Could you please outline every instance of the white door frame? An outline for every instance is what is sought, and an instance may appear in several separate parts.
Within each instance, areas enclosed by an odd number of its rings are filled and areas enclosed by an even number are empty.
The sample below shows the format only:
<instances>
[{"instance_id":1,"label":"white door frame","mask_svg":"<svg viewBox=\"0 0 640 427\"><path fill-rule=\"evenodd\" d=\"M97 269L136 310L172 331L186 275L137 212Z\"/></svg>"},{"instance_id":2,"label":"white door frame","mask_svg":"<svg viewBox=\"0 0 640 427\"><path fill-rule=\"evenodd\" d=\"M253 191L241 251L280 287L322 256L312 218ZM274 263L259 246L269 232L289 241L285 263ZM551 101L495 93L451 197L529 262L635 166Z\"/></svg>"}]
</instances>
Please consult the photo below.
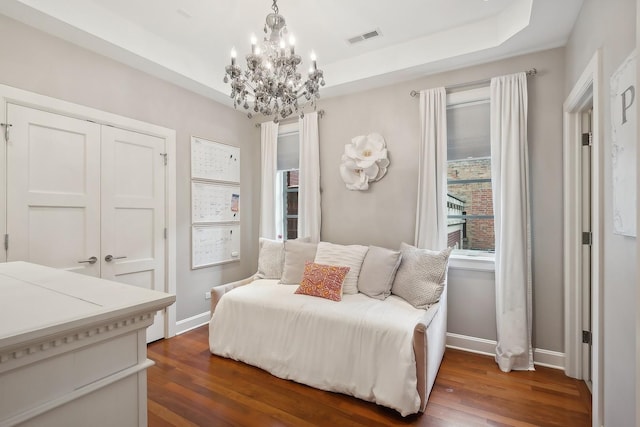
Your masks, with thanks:
<instances>
[{"instance_id":1,"label":"white door frame","mask_svg":"<svg viewBox=\"0 0 640 427\"><path fill-rule=\"evenodd\" d=\"M7 116L7 104L12 103L84 120L159 137L165 140L167 155L167 166L165 178L166 208L165 218L167 230L166 248L165 252L166 264L165 292L176 294L176 131L174 130L80 105L5 85L0 85L0 123L5 123ZM0 138L0 207L0 235L2 239L0 246L0 261L6 260L6 252L4 248L4 236L6 232L6 142L4 135L4 128L2 126ZM165 318L165 338L174 336L176 332L176 303L166 308L167 314Z\"/></svg>"},{"instance_id":2,"label":"white door frame","mask_svg":"<svg viewBox=\"0 0 640 427\"><path fill-rule=\"evenodd\" d=\"M592 198L591 202L592 218L592 301L591 305L592 319L592 426L601 426L603 414L603 355L602 301L603 268L602 252L603 214L602 210L603 144L603 98L601 76L601 54L598 49L580 77L563 105L564 121L563 153L564 183L564 264L565 328L565 371L568 376L582 379L582 343L581 338L582 320L581 219L582 206L581 201L581 113L589 103L593 104L591 161L592 185Z\"/></svg>"}]
</instances>

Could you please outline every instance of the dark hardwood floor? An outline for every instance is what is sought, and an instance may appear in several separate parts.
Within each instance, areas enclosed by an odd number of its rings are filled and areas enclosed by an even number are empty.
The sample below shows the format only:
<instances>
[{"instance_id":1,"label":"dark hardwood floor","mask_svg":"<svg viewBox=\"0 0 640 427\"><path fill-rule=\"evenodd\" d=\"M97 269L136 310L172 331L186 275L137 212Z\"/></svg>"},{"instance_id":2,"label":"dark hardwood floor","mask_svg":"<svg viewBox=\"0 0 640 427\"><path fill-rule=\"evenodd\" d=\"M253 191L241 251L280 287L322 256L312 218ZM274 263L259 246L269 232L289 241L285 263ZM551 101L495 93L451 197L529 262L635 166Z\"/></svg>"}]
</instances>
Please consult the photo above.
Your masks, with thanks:
<instances>
[{"instance_id":1,"label":"dark hardwood floor","mask_svg":"<svg viewBox=\"0 0 640 427\"><path fill-rule=\"evenodd\" d=\"M402 418L396 411L344 395L322 391L290 381L279 379L260 369L235 361L211 355L208 348L208 328L204 326L176 337L148 345L148 357L157 363L148 370L148 426L408 426L566 426L575 427L591 425L590 394L583 382L568 378L560 371L540 367L534 372L514 372L507 374L500 372L492 358L454 350L447 350L425 413Z\"/></svg>"}]
</instances>

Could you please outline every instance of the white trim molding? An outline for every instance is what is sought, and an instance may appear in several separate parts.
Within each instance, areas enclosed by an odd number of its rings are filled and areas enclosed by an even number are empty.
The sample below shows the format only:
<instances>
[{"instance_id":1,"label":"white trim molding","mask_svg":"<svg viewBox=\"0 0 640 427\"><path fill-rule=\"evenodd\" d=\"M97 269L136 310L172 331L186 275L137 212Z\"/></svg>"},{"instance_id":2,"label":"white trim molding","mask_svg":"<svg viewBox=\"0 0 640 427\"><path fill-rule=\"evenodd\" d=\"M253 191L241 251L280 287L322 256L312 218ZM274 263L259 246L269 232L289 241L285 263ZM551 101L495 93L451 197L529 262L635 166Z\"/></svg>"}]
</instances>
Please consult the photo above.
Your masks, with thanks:
<instances>
[{"instance_id":1,"label":"white trim molding","mask_svg":"<svg viewBox=\"0 0 640 427\"><path fill-rule=\"evenodd\" d=\"M495 356L495 349L497 341L462 335L447 332L446 347L478 354L490 356Z\"/></svg>"},{"instance_id":2,"label":"white trim molding","mask_svg":"<svg viewBox=\"0 0 640 427\"><path fill-rule=\"evenodd\" d=\"M591 295L592 341L591 357L592 401L593 425L602 425L603 413L603 330L602 326L603 262L602 238L603 234L603 129L603 89L601 73L602 53L597 50L568 96L563 106L564 120L563 153L564 187L564 259L565 371L568 376L583 379L582 320L583 316L581 218L582 201L581 178L581 114L592 105L591 172L591 283L592 291Z\"/></svg>"},{"instance_id":3,"label":"white trim molding","mask_svg":"<svg viewBox=\"0 0 640 427\"><path fill-rule=\"evenodd\" d=\"M208 311L176 322L176 335L179 335L197 328L206 325L209 321L211 317L210 311Z\"/></svg>"},{"instance_id":4,"label":"white trim molding","mask_svg":"<svg viewBox=\"0 0 640 427\"><path fill-rule=\"evenodd\" d=\"M490 272L495 272L495 254L482 251L458 250L453 250L449 258L449 268L459 270L481 271Z\"/></svg>"},{"instance_id":5,"label":"white trim molding","mask_svg":"<svg viewBox=\"0 0 640 427\"><path fill-rule=\"evenodd\" d=\"M549 350L534 348L534 365L541 366L555 369L564 370L565 362L565 353L559 352Z\"/></svg>"},{"instance_id":6,"label":"white trim molding","mask_svg":"<svg viewBox=\"0 0 640 427\"><path fill-rule=\"evenodd\" d=\"M497 341L474 337L451 333L447 333L447 347L450 348L469 352L494 357ZM560 370L564 370L565 361L565 357L564 353L536 348L534 351L534 365L541 366Z\"/></svg>"}]
</instances>

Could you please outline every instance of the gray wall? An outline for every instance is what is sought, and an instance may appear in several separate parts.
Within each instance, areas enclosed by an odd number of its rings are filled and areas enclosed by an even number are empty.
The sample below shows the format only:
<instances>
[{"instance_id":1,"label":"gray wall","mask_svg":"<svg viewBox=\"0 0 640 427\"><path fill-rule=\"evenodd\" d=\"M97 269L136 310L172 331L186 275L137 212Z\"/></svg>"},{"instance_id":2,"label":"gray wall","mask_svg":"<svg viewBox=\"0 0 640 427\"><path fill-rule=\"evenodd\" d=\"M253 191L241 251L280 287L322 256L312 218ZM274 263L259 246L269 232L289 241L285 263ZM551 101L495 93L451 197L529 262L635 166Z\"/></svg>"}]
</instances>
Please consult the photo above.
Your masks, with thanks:
<instances>
[{"instance_id":1,"label":"gray wall","mask_svg":"<svg viewBox=\"0 0 640 427\"><path fill-rule=\"evenodd\" d=\"M259 161L259 134L244 115L210 100L59 39L0 15L0 39L13 46L10 53L0 58L0 83L177 130L177 319L181 320L207 311L209 306L203 295L212 286L241 278L254 272L257 261L257 217L251 214L259 204ZM241 247L242 258L240 262L192 271L190 266L190 135L194 135L241 147L242 238Z\"/></svg>"},{"instance_id":2,"label":"gray wall","mask_svg":"<svg viewBox=\"0 0 640 427\"><path fill-rule=\"evenodd\" d=\"M636 46L636 0L585 0L582 10L566 47L567 78L565 84L566 96L597 49L601 49L602 57L603 131L604 137L603 170L604 182L603 226L604 281L603 285L604 385L604 426L630 426L635 425L637 399L635 385L636 329L635 331L637 270L636 263L636 239L613 234L611 160L611 113L609 93L610 88L609 79L611 75Z\"/></svg>"},{"instance_id":3,"label":"gray wall","mask_svg":"<svg viewBox=\"0 0 640 427\"><path fill-rule=\"evenodd\" d=\"M534 347L563 352L562 220L562 109L564 86L564 49L560 48L430 76L421 79L322 101L320 106L328 113L320 120L322 209L322 239L342 244L357 243L397 248L402 241L413 244L417 194L418 146L420 137L419 100L408 95L410 91L477 80L537 68L540 74L529 79L529 150L531 166L531 193L533 253L534 327ZM488 339L496 339L493 274L484 272L450 271L449 332ZM386 176L365 192L347 190L339 175L339 162L345 146L353 137L376 131L386 138L391 163Z\"/></svg>"}]
</instances>

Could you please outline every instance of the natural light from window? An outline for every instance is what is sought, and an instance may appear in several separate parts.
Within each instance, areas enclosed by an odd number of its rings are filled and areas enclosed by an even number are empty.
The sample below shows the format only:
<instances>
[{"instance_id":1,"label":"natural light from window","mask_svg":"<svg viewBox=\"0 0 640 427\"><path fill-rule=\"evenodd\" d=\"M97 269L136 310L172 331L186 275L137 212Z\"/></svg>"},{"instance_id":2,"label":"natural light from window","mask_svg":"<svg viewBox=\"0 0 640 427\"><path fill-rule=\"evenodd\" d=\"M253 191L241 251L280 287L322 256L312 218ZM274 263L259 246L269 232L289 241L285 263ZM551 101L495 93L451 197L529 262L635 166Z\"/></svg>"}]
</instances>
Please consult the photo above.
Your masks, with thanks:
<instances>
[{"instance_id":1,"label":"natural light from window","mask_svg":"<svg viewBox=\"0 0 640 427\"><path fill-rule=\"evenodd\" d=\"M278 234L278 239L285 240L297 238L298 214L298 201L299 133L297 123L293 124L283 125L279 126L277 162L277 170L276 185L280 190L276 196L276 203L277 207L276 212L280 225L277 230Z\"/></svg>"},{"instance_id":2,"label":"natural light from window","mask_svg":"<svg viewBox=\"0 0 640 427\"><path fill-rule=\"evenodd\" d=\"M494 224L491 177L490 137L490 107L487 90L476 90L468 91L470 96L465 96L464 92L448 97L447 118L448 147L447 154L447 185L448 245L456 249L455 253L459 255L479 256L494 252L495 247Z\"/></svg>"}]
</instances>

